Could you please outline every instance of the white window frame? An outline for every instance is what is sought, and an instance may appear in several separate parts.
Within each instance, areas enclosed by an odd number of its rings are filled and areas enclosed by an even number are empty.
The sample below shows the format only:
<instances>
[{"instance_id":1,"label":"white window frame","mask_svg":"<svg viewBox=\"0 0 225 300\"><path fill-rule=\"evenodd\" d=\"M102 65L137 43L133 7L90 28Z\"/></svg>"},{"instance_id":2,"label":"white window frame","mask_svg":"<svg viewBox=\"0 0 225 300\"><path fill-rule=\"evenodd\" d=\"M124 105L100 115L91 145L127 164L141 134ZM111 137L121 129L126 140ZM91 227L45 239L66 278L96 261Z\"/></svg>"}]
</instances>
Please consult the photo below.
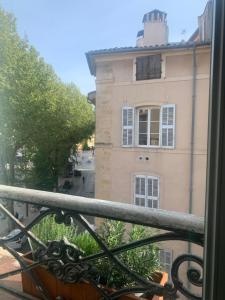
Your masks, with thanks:
<instances>
[{"instance_id":1,"label":"white window frame","mask_svg":"<svg viewBox=\"0 0 225 300\"><path fill-rule=\"evenodd\" d=\"M173 259L173 251L168 249L161 249L160 248L159 253L160 264L162 268L162 271L167 271L166 268L164 268L165 265L168 266L168 267L170 271L168 273L168 280L171 281L171 271ZM166 263L165 259L165 255L168 254L169 254L170 258L170 264ZM162 263L161 258L161 253L163 253L164 259L164 260Z\"/></svg>"},{"instance_id":2,"label":"white window frame","mask_svg":"<svg viewBox=\"0 0 225 300\"><path fill-rule=\"evenodd\" d=\"M136 110L136 119L135 124L137 128L136 135L136 144L138 147L147 148L160 148L161 146L160 141L161 141L160 137L161 131L161 108L158 106L144 106L142 107L138 107ZM151 117L151 113L149 112L154 109L158 109L160 110L159 117L160 115L159 124L159 145L150 145L150 131ZM147 109L148 111L147 131L147 145L140 145L139 142L139 111L143 109Z\"/></svg>"},{"instance_id":3,"label":"white window frame","mask_svg":"<svg viewBox=\"0 0 225 300\"><path fill-rule=\"evenodd\" d=\"M157 148L174 149L175 147L176 124L176 105L174 104L166 104L168 105L154 106L145 106L137 107L134 114L133 115L134 119L133 123L136 130L132 132L135 134L135 144L137 147L144 148ZM159 130L159 145L150 145L150 134L151 114L151 110L156 108L160 109ZM148 114L147 135L147 145L140 145L139 142L139 111L143 109L147 109L148 110ZM169 108L172 107L173 109L173 117L174 115L173 125L163 125L162 122L162 118L163 108ZM173 145L171 146L166 146L162 145L162 129L173 129Z\"/></svg>"},{"instance_id":4,"label":"white window frame","mask_svg":"<svg viewBox=\"0 0 225 300\"><path fill-rule=\"evenodd\" d=\"M157 208L154 208L155 209L159 209L160 207L160 180L159 176L140 175L139 175L135 175L134 180L134 204L138 206L141 206L137 204L136 203L136 197L141 198L145 200L145 206L143 206L141 207L153 208L148 206L148 200L157 201ZM148 179L157 180L158 184L158 197L150 196L148 196ZM145 180L145 195L137 194L136 191L136 178L144 178Z\"/></svg>"}]
</instances>

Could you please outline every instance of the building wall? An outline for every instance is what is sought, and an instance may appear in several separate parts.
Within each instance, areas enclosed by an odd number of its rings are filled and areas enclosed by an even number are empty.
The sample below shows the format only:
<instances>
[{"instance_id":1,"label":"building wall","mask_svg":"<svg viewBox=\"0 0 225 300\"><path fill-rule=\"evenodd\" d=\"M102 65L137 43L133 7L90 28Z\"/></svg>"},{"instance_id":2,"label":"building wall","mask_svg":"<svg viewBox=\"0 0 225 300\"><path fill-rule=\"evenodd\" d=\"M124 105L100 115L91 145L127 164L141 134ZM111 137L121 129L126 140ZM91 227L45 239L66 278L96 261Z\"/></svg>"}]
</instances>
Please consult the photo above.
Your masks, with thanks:
<instances>
[{"instance_id":1,"label":"building wall","mask_svg":"<svg viewBox=\"0 0 225 300\"><path fill-rule=\"evenodd\" d=\"M190 212L190 175L192 104L193 90L193 50L162 53L162 78L154 80L135 81L135 56L130 54L115 56L102 57L97 60L96 95L96 198L134 204L134 192L135 175L159 176L160 182L159 208L167 210L191 213L200 216L204 216L206 169L208 108L210 54L208 49L196 50L196 62L197 68L196 73L195 116L193 164L192 208ZM165 104L176 104L176 124L175 149L128 147L122 147L122 107L127 105L134 107L148 105L161 105ZM168 241L160 244L159 247L169 251L172 255L172 260L179 256L190 251L192 254L203 255L200 247L188 247L188 243ZM186 275L188 264L184 264L179 273L186 287L189 287ZM186 299L182 295L179 299ZM191 289L196 290L191 284Z\"/></svg>"},{"instance_id":2,"label":"building wall","mask_svg":"<svg viewBox=\"0 0 225 300\"><path fill-rule=\"evenodd\" d=\"M134 203L134 175L155 175L160 177L160 209L174 210L182 212L189 212L190 156L192 101L192 50L184 51L163 53L162 79L134 81L135 71L135 54L126 54L99 58L96 63L97 67L96 86L96 198L130 203ZM122 107L126 105L133 106L171 104L176 104L176 142L175 149L149 148L142 148L138 147L124 148L121 144L122 120ZM209 49L197 49L196 113L195 122L193 192L193 213L197 215L204 215L205 180L206 168L207 132L208 108L209 68ZM141 161L139 156L144 157Z\"/></svg>"}]
</instances>

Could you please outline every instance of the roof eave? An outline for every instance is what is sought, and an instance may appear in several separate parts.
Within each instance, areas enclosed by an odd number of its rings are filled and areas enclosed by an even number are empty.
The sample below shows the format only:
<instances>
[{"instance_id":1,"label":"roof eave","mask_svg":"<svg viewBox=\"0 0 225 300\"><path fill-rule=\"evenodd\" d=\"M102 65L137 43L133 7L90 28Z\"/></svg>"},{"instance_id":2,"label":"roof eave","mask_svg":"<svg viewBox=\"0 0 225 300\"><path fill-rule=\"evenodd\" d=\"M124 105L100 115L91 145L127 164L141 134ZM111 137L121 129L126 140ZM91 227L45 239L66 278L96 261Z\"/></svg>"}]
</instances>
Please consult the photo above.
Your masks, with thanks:
<instances>
[{"instance_id":1,"label":"roof eave","mask_svg":"<svg viewBox=\"0 0 225 300\"><path fill-rule=\"evenodd\" d=\"M96 66L94 60L95 56L105 55L109 55L127 53L132 53L139 52L137 53L144 52L153 52L165 50L185 50L190 49L196 47L202 47L209 46L212 44L209 42L196 42L194 43L190 43L174 45L150 46L152 47L129 47L119 48L107 49L90 51L86 53L86 56L89 68L91 75L96 76Z\"/></svg>"}]
</instances>

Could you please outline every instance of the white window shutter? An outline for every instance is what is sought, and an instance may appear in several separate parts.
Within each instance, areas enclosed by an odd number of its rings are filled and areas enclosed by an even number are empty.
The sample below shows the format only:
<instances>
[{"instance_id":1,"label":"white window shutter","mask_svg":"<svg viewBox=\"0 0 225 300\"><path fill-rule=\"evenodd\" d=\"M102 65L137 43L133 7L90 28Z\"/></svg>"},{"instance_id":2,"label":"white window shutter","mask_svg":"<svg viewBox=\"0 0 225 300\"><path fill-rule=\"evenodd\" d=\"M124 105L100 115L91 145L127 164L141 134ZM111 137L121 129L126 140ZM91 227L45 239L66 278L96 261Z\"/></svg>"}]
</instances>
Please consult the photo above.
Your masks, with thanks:
<instances>
[{"instance_id":1,"label":"white window shutter","mask_svg":"<svg viewBox=\"0 0 225 300\"><path fill-rule=\"evenodd\" d=\"M139 206L145 206L146 190L146 180L145 176L136 176L135 179L135 204Z\"/></svg>"},{"instance_id":2,"label":"white window shutter","mask_svg":"<svg viewBox=\"0 0 225 300\"><path fill-rule=\"evenodd\" d=\"M129 147L133 146L134 134L134 108L132 107L123 107L122 110L122 145L128 147Z\"/></svg>"},{"instance_id":3,"label":"white window shutter","mask_svg":"<svg viewBox=\"0 0 225 300\"><path fill-rule=\"evenodd\" d=\"M159 179L158 177L148 176L147 179L147 188L148 194L147 192L146 206L152 208L159 208Z\"/></svg>"},{"instance_id":4,"label":"white window shutter","mask_svg":"<svg viewBox=\"0 0 225 300\"><path fill-rule=\"evenodd\" d=\"M160 120L161 132L161 146L163 147L170 148L174 148L175 146L175 105L173 104L169 104L171 105L163 105L161 108L161 116Z\"/></svg>"}]
</instances>

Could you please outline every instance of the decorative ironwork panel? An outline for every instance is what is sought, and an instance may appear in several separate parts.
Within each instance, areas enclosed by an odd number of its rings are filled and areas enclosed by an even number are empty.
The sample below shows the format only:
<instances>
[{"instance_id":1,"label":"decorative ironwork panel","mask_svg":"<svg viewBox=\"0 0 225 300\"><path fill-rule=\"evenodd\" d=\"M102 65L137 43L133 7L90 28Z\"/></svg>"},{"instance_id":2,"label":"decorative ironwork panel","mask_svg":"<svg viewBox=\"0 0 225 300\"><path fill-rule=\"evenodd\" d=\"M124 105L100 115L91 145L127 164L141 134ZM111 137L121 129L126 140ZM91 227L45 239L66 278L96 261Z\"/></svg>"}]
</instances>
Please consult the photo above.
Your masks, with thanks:
<instances>
[{"instance_id":1,"label":"decorative ironwork panel","mask_svg":"<svg viewBox=\"0 0 225 300\"><path fill-rule=\"evenodd\" d=\"M136 269L130 268L124 259L126 253L162 242L172 241L177 243L179 241L186 242L203 247L203 234L201 230L193 230L194 226L192 223L192 230L184 229L176 225L173 230L171 224L167 225L170 230L166 232L158 231L153 235L133 241L128 240L124 244L113 247L109 247L101 234L91 226L85 218L80 213L82 209L77 209L76 204L73 209L62 209L55 206L39 214L29 225L25 226L19 221L2 205L0 205L0 211L10 218L21 231L12 238L0 238L0 246L7 250L17 259L20 264L20 268L0 275L0 280L22 272L27 272L31 277L33 283L42 299L52 299L48 290L35 271L39 267L41 266L64 284L89 283L92 287L98 291L101 299L117 299L122 296L130 294L137 294L148 299L150 295L156 295L161 296L165 299L176 299L181 294L190 299L202 299L202 296L195 294L189 286L186 286L182 276L180 276L180 271L183 264L188 264L186 275L189 284L198 288L202 288L202 276L203 262L202 258L189 253L183 254L176 257L172 264L171 275L171 281L163 285L154 281L153 278L147 278L139 274ZM69 227L77 228L82 226L94 241L98 250L95 254L88 254L75 243L72 243L62 236L59 240L52 240L45 243L32 233L32 229L50 215L54 216L55 224L63 224ZM110 279L110 274L117 270L132 284L124 284L118 289L110 289L106 286L99 270L99 262L107 260L110 267L108 271L108 279ZM25 235L28 237L33 248L32 254L32 261L28 263L27 259L20 255L14 250L8 246L10 241L20 238ZM159 223L161 211L149 209L150 217L154 217L151 222L151 227L160 228ZM32 297L18 291L14 291L0 284L0 288L12 293L17 294L17 297L23 299L32 299ZM102 209L101 216L104 215L105 203L99 206L98 202L98 208ZM107 218L123 220L115 214L114 218ZM63 299L60 293L57 299ZM165 229L166 225L164 223L161 228ZM92 215L91 208L88 215ZM99 216L96 212L93 216ZM63 195L64 201L67 197ZM182 220L182 213L179 218ZM127 222L127 215L124 221ZM73 234L77 234L76 229ZM66 207L71 204L65 204ZM112 212L114 208L112 203ZM141 225L140 221L136 222ZM14 195L10 195L11 199ZM146 222L142 223L146 226ZM127 212L129 215L129 208Z\"/></svg>"}]
</instances>

